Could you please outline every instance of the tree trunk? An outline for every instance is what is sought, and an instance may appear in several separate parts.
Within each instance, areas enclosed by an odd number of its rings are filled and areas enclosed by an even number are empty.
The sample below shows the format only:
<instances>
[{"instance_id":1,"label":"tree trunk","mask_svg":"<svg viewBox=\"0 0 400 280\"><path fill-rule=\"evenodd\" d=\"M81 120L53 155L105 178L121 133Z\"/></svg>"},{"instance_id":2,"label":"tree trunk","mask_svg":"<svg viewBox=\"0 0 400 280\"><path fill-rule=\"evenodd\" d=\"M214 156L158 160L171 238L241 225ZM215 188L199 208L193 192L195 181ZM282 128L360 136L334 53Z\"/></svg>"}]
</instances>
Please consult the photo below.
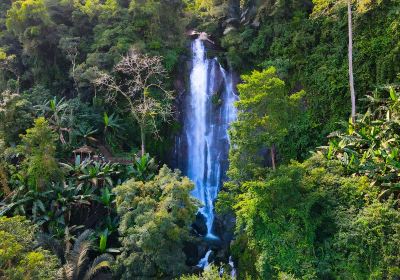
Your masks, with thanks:
<instances>
[{"instance_id":1,"label":"tree trunk","mask_svg":"<svg viewBox=\"0 0 400 280\"><path fill-rule=\"evenodd\" d=\"M348 40L349 38L348 46L348 50L349 72L349 82L351 97L351 106L352 104L351 116L353 124L355 123L356 111L356 101L354 85L353 64L353 44L352 23L352 17L351 0L347 0L348 16Z\"/></svg>"},{"instance_id":2,"label":"tree trunk","mask_svg":"<svg viewBox=\"0 0 400 280\"><path fill-rule=\"evenodd\" d=\"M18 96L20 93L20 77L21 76L17 75L17 92Z\"/></svg>"},{"instance_id":3,"label":"tree trunk","mask_svg":"<svg viewBox=\"0 0 400 280\"><path fill-rule=\"evenodd\" d=\"M144 156L145 154L145 133L144 128L141 127L141 156Z\"/></svg>"},{"instance_id":4,"label":"tree trunk","mask_svg":"<svg viewBox=\"0 0 400 280\"><path fill-rule=\"evenodd\" d=\"M272 147L270 149L271 156L272 168L274 170L276 169L275 154L276 154L275 149L275 145L272 145Z\"/></svg>"}]
</instances>

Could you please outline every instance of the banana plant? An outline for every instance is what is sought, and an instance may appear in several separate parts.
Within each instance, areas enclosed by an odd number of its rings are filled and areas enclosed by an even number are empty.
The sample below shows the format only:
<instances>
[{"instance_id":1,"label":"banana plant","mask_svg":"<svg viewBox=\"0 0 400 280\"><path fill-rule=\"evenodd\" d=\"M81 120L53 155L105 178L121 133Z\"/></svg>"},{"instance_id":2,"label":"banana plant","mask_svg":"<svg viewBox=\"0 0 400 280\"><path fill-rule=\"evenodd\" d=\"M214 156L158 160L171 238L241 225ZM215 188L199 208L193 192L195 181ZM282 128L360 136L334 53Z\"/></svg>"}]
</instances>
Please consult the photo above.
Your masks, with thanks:
<instances>
[{"instance_id":1,"label":"banana plant","mask_svg":"<svg viewBox=\"0 0 400 280\"><path fill-rule=\"evenodd\" d=\"M84 145L86 145L90 142L88 141L97 142L97 139L93 136L99 131L93 127L89 125L78 125L78 126L74 131L75 136L79 138L83 141Z\"/></svg>"},{"instance_id":2,"label":"banana plant","mask_svg":"<svg viewBox=\"0 0 400 280\"><path fill-rule=\"evenodd\" d=\"M400 152L398 146L400 142L400 103L399 99L400 93L395 88L391 87L385 90L385 97L381 92L375 91L372 95L366 96L365 101L369 106L366 113L358 116L355 122L349 122L347 130L339 131L335 132L330 135L330 146L325 148L327 159L337 159L345 166L349 174L357 174L364 175L370 178L373 184L382 188L382 195L389 195L393 193L400 197Z\"/></svg>"},{"instance_id":3,"label":"banana plant","mask_svg":"<svg viewBox=\"0 0 400 280\"><path fill-rule=\"evenodd\" d=\"M79 180L85 181L89 181L93 186L98 187L110 186L111 188L114 184L112 178L113 175L119 175L118 165L109 162L105 163L101 163L96 161L90 161L90 164L86 164L81 170L83 174L78 177Z\"/></svg>"},{"instance_id":4,"label":"banana plant","mask_svg":"<svg viewBox=\"0 0 400 280\"><path fill-rule=\"evenodd\" d=\"M108 253L120 253L120 250L116 248L109 248L108 245L108 239L111 233L107 228L104 231L100 232L98 240L98 245L97 249L101 254Z\"/></svg>"},{"instance_id":5,"label":"banana plant","mask_svg":"<svg viewBox=\"0 0 400 280\"><path fill-rule=\"evenodd\" d=\"M128 175L132 176L136 179L142 181L148 181L154 178L158 166L155 162L154 158L151 158L149 154L145 154L145 155L140 157L136 157L133 163L133 165L128 166Z\"/></svg>"},{"instance_id":6,"label":"banana plant","mask_svg":"<svg viewBox=\"0 0 400 280\"><path fill-rule=\"evenodd\" d=\"M125 129L122 120L114 113L109 116L106 111L103 117L104 131L103 129L104 141L110 146L115 146L117 141L115 140L121 140L123 139L123 135L122 135Z\"/></svg>"},{"instance_id":7,"label":"banana plant","mask_svg":"<svg viewBox=\"0 0 400 280\"><path fill-rule=\"evenodd\" d=\"M70 176L76 178L83 183L87 183L95 187L101 187L106 186L113 187L114 183L112 178L120 173L120 166L116 163L104 162L100 162L87 159L81 162L80 156L77 156L75 160L74 164L65 163L61 163L61 165L69 177Z\"/></svg>"},{"instance_id":8,"label":"banana plant","mask_svg":"<svg viewBox=\"0 0 400 280\"><path fill-rule=\"evenodd\" d=\"M104 134L105 134L110 131L114 132L114 133L119 130L124 130L121 119L116 115L114 113L109 116L108 115L105 111L103 118L104 126Z\"/></svg>"},{"instance_id":9,"label":"banana plant","mask_svg":"<svg viewBox=\"0 0 400 280\"><path fill-rule=\"evenodd\" d=\"M68 101L64 97L58 100L55 95L53 98L40 105L35 106L39 116L43 116L48 120L50 124L53 128L59 134L59 138L62 144L66 144L67 142L64 135L65 131L68 135L68 139L71 140L71 133L72 129L71 129L73 122L73 113L70 105Z\"/></svg>"},{"instance_id":10,"label":"banana plant","mask_svg":"<svg viewBox=\"0 0 400 280\"><path fill-rule=\"evenodd\" d=\"M29 190L25 192L20 189L14 193L12 197L10 202L2 202L0 209L0 216L4 215L10 212L16 215L23 215L30 216L33 221L38 224L42 224L50 220L48 215L49 207L49 203L54 194L54 190L43 191L45 192L40 192L33 190Z\"/></svg>"},{"instance_id":11,"label":"banana plant","mask_svg":"<svg viewBox=\"0 0 400 280\"><path fill-rule=\"evenodd\" d=\"M110 190L108 187L105 187L101 189L101 194L98 198L98 201L104 205L104 206L108 208L111 207L113 199L114 199L114 195Z\"/></svg>"}]
</instances>

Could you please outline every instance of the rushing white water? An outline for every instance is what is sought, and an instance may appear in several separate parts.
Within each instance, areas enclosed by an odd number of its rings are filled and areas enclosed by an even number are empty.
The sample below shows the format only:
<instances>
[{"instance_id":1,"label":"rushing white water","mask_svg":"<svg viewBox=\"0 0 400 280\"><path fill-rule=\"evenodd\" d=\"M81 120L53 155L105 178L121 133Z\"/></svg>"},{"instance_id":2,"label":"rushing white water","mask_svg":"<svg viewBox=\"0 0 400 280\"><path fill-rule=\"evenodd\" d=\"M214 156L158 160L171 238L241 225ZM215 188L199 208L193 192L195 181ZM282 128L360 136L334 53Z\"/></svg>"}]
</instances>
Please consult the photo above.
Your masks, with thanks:
<instances>
[{"instance_id":1,"label":"rushing white water","mask_svg":"<svg viewBox=\"0 0 400 280\"><path fill-rule=\"evenodd\" d=\"M231 268L231 279L236 279L236 269L234 265L234 263L231 255L229 258L229 264Z\"/></svg>"},{"instance_id":2,"label":"rushing white water","mask_svg":"<svg viewBox=\"0 0 400 280\"><path fill-rule=\"evenodd\" d=\"M196 184L192 194L202 202L203 206L199 211L206 217L207 235L210 238L217 238L213 233L214 211L214 202L216 198L227 168L227 161L229 146L228 128L230 123L236 118L236 110L233 104L237 99L234 89L233 79L231 74L222 68L216 59L207 59L206 54L206 50L202 41L198 39L192 42L192 67L190 75L190 91L186 101L184 125L184 137L186 137L187 145L186 171L187 176Z\"/></svg>"},{"instance_id":3,"label":"rushing white water","mask_svg":"<svg viewBox=\"0 0 400 280\"><path fill-rule=\"evenodd\" d=\"M208 267L209 263L209 257L212 252L212 250L208 250L210 251L207 251L206 255L200 260L197 266L204 269L204 268Z\"/></svg>"}]
</instances>

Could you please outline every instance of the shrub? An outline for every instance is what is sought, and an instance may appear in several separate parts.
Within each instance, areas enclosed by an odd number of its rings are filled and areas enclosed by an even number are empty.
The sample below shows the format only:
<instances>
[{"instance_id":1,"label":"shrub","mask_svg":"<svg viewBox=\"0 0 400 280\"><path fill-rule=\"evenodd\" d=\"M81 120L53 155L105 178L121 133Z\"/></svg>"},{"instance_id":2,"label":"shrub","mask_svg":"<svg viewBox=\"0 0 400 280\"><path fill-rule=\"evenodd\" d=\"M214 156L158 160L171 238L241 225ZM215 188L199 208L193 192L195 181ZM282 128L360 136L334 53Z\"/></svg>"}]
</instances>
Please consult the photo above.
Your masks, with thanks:
<instances>
[{"instance_id":1,"label":"shrub","mask_svg":"<svg viewBox=\"0 0 400 280\"><path fill-rule=\"evenodd\" d=\"M119 230L121 236L120 241L122 245L122 253L117 260L119 273L122 279L174 277L186 271L187 267L185 263L186 257L183 251L184 242L189 240L190 226L194 220L198 205L190 195L193 185L186 177L182 178L178 171L173 172L165 166L160 169L159 173L153 180L146 182L130 180L115 188L117 211L121 218Z\"/></svg>"},{"instance_id":2,"label":"shrub","mask_svg":"<svg viewBox=\"0 0 400 280\"><path fill-rule=\"evenodd\" d=\"M35 279L39 280L46 279L54 279L56 275L58 266L57 258L49 252L44 250L37 246L34 238L37 228L24 218L19 216L10 218L0 217L0 278L10 279Z\"/></svg>"}]
</instances>

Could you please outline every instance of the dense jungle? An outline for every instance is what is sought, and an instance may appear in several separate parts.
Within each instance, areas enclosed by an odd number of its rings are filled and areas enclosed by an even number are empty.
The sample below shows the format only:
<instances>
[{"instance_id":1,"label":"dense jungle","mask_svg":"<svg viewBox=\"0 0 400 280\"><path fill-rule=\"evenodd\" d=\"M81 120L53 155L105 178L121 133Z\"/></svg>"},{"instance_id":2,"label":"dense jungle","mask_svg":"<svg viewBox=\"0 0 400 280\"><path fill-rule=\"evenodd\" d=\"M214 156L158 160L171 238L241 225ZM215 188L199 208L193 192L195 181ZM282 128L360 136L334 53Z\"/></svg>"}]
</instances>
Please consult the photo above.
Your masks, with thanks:
<instances>
[{"instance_id":1,"label":"dense jungle","mask_svg":"<svg viewBox=\"0 0 400 280\"><path fill-rule=\"evenodd\" d=\"M400 279L400 0L0 0L0 279L21 280L59 279L63 280L148 279L214 280L219 279L257 280L334 279Z\"/></svg>"}]
</instances>

